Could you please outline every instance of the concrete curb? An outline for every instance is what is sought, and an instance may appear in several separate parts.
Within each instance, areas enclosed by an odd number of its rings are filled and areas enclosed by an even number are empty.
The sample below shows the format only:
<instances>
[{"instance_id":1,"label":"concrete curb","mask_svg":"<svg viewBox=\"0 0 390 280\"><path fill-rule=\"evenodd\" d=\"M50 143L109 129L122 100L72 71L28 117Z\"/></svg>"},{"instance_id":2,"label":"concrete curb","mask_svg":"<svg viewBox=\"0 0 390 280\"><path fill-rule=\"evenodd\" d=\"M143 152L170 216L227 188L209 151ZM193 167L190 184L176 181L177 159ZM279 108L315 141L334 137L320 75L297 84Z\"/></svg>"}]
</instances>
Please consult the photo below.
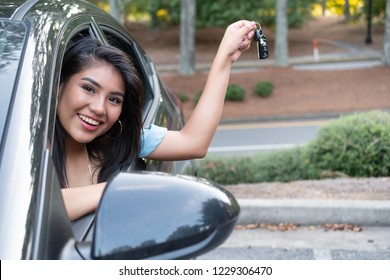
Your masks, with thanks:
<instances>
[{"instance_id":1,"label":"concrete curb","mask_svg":"<svg viewBox=\"0 0 390 280\"><path fill-rule=\"evenodd\" d=\"M311 200L289 199L279 199L275 200L267 199L238 199L241 209L240 217L237 223L241 225L263 223L275 224L284 223L292 223L302 225L314 225L340 223L356 224L363 226L390 226L390 201L374 201L352 200Z\"/></svg>"}]
</instances>

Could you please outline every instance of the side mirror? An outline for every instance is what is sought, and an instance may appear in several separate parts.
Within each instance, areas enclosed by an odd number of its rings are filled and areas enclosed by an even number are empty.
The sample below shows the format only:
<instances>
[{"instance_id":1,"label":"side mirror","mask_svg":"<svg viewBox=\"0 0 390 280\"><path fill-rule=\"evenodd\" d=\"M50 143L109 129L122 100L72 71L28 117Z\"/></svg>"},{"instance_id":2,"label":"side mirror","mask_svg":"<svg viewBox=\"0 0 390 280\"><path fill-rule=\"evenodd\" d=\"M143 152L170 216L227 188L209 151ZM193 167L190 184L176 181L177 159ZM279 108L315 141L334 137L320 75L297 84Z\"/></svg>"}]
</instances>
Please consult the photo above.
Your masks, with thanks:
<instances>
[{"instance_id":1,"label":"side mirror","mask_svg":"<svg viewBox=\"0 0 390 280\"><path fill-rule=\"evenodd\" d=\"M103 196L96 215L95 226L92 248L92 259L190 259L213 249L225 241L231 233L238 218L240 208L235 198L228 191L208 181L193 177L155 173L141 172L143 173L121 173L110 182Z\"/></svg>"}]
</instances>

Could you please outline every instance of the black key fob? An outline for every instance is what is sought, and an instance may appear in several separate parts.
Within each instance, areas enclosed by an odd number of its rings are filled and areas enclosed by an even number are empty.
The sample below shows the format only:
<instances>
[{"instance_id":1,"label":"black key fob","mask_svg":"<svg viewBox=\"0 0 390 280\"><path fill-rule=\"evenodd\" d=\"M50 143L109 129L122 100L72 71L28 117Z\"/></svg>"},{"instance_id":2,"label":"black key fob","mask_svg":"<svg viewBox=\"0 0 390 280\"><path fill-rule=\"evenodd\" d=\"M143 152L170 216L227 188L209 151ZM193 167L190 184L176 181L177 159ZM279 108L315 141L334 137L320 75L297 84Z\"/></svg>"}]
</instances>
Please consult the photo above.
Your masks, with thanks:
<instances>
[{"instance_id":1,"label":"black key fob","mask_svg":"<svg viewBox=\"0 0 390 280\"><path fill-rule=\"evenodd\" d=\"M266 59L269 57L268 46L267 40L263 33L261 29L261 25L257 23L257 27L255 31L254 38L255 41L257 41L258 57L260 59Z\"/></svg>"}]
</instances>

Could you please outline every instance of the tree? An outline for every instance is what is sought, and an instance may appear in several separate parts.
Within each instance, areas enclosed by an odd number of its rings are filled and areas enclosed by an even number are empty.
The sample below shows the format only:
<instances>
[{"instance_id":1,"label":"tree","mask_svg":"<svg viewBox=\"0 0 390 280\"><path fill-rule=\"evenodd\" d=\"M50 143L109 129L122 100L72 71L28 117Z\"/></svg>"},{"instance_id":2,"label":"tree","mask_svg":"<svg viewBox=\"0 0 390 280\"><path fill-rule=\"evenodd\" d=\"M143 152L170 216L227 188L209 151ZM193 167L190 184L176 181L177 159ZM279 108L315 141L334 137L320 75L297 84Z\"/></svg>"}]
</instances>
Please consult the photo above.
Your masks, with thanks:
<instances>
[{"instance_id":1,"label":"tree","mask_svg":"<svg viewBox=\"0 0 390 280\"><path fill-rule=\"evenodd\" d=\"M368 0L365 2L367 14L366 19L367 17L367 33L365 43L367 44L371 44L372 42L371 30L372 14L372 0Z\"/></svg>"},{"instance_id":2,"label":"tree","mask_svg":"<svg viewBox=\"0 0 390 280\"><path fill-rule=\"evenodd\" d=\"M347 22L351 21L350 20L351 15L350 14L350 5L349 0L345 0L344 9L344 14L346 23Z\"/></svg>"},{"instance_id":3,"label":"tree","mask_svg":"<svg viewBox=\"0 0 390 280\"><path fill-rule=\"evenodd\" d=\"M196 4L196 0L181 0L180 31L180 67L179 72L183 75L193 75L195 72L195 24Z\"/></svg>"},{"instance_id":4,"label":"tree","mask_svg":"<svg viewBox=\"0 0 390 280\"><path fill-rule=\"evenodd\" d=\"M387 0L386 3L386 10L385 25L384 44L383 61L384 65L389 66L390 66L390 0Z\"/></svg>"},{"instance_id":5,"label":"tree","mask_svg":"<svg viewBox=\"0 0 390 280\"><path fill-rule=\"evenodd\" d=\"M275 49L275 65L285 67L289 66L288 47L288 28L287 5L287 0L277 0L276 5L276 26Z\"/></svg>"},{"instance_id":6,"label":"tree","mask_svg":"<svg viewBox=\"0 0 390 280\"><path fill-rule=\"evenodd\" d=\"M326 10L327 0L322 0L321 2L322 10L322 14L324 17Z\"/></svg>"},{"instance_id":7,"label":"tree","mask_svg":"<svg viewBox=\"0 0 390 280\"><path fill-rule=\"evenodd\" d=\"M115 18L122 24L124 24L124 18L122 13L123 9L119 6L117 0L109 0L110 12L111 15Z\"/></svg>"}]
</instances>

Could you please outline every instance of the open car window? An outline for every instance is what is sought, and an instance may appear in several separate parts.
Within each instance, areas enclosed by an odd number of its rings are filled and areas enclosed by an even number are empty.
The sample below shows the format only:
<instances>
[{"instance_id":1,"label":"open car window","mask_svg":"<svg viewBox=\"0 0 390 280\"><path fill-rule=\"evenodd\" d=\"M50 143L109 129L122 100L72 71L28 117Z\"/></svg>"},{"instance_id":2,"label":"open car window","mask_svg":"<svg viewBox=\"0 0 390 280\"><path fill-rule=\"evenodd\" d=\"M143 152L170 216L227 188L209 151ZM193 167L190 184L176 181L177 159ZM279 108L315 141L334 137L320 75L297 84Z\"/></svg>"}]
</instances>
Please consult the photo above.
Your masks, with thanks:
<instances>
[{"instance_id":1,"label":"open car window","mask_svg":"<svg viewBox=\"0 0 390 280\"><path fill-rule=\"evenodd\" d=\"M113 29L106 27L102 27L103 34L100 32L96 32L96 26L88 25L79 30L71 36L66 45L65 52L81 39L87 37L92 37L97 38L123 51L129 55L133 62L139 74L144 87L144 107L143 111L145 116L152 106L154 98L152 87L153 81L151 81L152 77L151 71L148 68L148 62L146 57L139 53L135 46L127 37L123 36ZM93 214L87 215L77 220L72 222L72 230L77 240L91 241L94 227L94 212Z\"/></svg>"}]
</instances>

